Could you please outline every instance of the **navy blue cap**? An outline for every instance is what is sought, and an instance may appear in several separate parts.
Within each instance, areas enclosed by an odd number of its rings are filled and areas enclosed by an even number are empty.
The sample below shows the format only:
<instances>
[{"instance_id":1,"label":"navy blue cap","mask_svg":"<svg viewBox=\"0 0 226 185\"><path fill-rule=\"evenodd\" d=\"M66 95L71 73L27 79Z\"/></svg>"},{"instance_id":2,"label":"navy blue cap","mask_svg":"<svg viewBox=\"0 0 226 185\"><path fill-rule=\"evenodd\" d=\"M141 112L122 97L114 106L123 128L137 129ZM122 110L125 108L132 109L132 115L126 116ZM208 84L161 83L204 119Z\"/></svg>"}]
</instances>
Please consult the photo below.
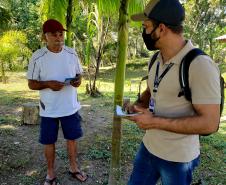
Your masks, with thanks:
<instances>
[{"instance_id":1,"label":"navy blue cap","mask_svg":"<svg viewBox=\"0 0 226 185\"><path fill-rule=\"evenodd\" d=\"M183 7L179 0L151 0L146 6L144 12L142 13L132 15L131 18L134 21L143 21L148 19L152 19L162 23L164 23L168 25L175 26L181 25L183 23L185 16L185 12Z\"/></svg>"}]
</instances>

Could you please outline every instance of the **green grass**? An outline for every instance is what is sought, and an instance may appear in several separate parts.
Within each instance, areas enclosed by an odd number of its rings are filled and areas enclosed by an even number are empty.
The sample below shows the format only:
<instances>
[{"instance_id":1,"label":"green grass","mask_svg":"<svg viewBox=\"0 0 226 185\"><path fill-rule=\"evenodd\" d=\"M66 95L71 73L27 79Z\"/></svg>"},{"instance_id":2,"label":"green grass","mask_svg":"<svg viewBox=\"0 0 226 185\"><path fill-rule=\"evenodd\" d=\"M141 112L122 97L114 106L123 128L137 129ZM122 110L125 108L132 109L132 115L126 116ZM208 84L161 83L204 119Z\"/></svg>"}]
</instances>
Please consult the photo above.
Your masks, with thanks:
<instances>
[{"instance_id":1,"label":"green grass","mask_svg":"<svg viewBox=\"0 0 226 185\"><path fill-rule=\"evenodd\" d=\"M109 162L111 157L111 153L110 146L111 142L109 137L97 135L94 140L95 142L90 145L92 145L89 149L86 155L87 158L89 159L96 160L98 159L105 160Z\"/></svg>"},{"instance_id":2,"label":"green grass","mask_svg":"<svg viewBox=\"0 0 226 185\"><path fill-rule=\"evenodd\" d=\"M135 123L133 123L126 121L122 121L125 122L123 126L122 149L122 157L123 161L133 160L135 154L141 142L142 138L142 137L144 134L144 132L137 127Z\"/></svg>"},{"instance_id":3,"label":"green grass","mask_svg":"<svg viewBox=\"0 0 226 185\"><path fill-rule=\"evenodd\" d=\"M226 176L225 172L226 160L226 121L223 121L220 125L219 132L210 136L204 137L201 138L201 158L202 162L195 174L195 181L197 181L201 175L207 184L214 185L221 185L226 184ZM20 124L20 118L15 114L4 113L6 114L0 114L0 138L7 138L7 140L1 140L0 153L10 157L8 158L11 162L4 161L0 162L0 171L5 170L14 170L22 168L28 165L30 159L27 155L27 151L19 145L12 144L15 135ZM9 84L4 84L0 83L0 104L4 111L9 107L17 107L26 102L33 102L38 101L38 92L29 90L27 86L27 83L24 72L18 72L16 73L6 73L9 78ZM96 98L91 98L85 94L85 86L87 80L83 81L82 86L78 89L79 93L79 100L84 104L95 104L95 110L113 112L114 84L115 69L100 69L100 77L97 82L97 87L103 94L103 96ZM122 120L122 138L121 142L122 164L124 169L128 163L131 164L141 141L144 132L137 128L136 124L134 124L125 120ZM102 135L97 135L92 141L94 142L87 142L88 152L83 156L90 160L100 160L105 161L108 166L111 155L111 127L106 129L108 132ZM145 76L147 69L147 60L143 60L127 64L124 96L130 97L132 102L135 100L138 92L138 87L141 76ZM31 184L37 177L39 172L29 176L25 176L18 174L19 181L23 184ZM67 159L66 151L58 149L57 156L66 161ZM226 107L225 105L223 115L226 115ZM145 88L145 83L143 83L141 88ZM110 117L109 123L112 123L112 117ZM17 154L17 161L16 158L15 154ZM90 111L92 112L92 107Z\"/></svg>"}]
</instances>

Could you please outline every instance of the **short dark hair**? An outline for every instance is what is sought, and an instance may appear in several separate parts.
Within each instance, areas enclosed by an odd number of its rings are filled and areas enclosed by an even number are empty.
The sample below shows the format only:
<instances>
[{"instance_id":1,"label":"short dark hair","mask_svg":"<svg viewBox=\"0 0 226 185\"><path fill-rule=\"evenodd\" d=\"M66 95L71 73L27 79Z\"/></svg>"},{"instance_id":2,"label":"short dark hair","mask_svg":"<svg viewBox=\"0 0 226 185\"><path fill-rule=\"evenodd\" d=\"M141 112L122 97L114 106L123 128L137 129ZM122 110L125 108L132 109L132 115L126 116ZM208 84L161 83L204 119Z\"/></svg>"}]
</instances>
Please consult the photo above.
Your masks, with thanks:
<instances>
[{"instance_id":1,"label":"short dark hair","mask_svg":"<svg viewBox=\"0 0 226 185\"><path fill-rule=\"evenodd\" d=\"M174 33L179 34L183 33L184 28L183 25L172 26L170 25L165 25Z\"/></svg>"},{"instance_id":2,"label":"short dark hair","mask_svg":"<svg viewBox=\"0 0 226 185\"><path fill-rule=\"evenodd\" d=\"M156 21L158 20L151 19L152 22L154 27L155 27L162 23L163 24L169 28L173 33L179 34L183 33L184 28L183 25L171 26L173 25L165 24L167 23Z\"/></svg>"}]
</instances>

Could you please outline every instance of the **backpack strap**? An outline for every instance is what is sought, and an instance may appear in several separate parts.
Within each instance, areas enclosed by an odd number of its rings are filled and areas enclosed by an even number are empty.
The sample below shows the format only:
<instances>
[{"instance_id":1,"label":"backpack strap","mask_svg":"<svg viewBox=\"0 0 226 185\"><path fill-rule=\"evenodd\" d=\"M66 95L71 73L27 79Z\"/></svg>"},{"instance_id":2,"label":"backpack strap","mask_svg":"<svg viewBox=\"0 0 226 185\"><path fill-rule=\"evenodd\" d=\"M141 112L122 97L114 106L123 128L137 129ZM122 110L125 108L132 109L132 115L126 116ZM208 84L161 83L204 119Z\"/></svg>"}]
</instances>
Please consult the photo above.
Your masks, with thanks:
<instances>
[{"instance_id":1,"label":"backpack strap","mask_svg":"<svg viewBox=\"0 0 226 185\"><path fill-rule=\"evenodd\" d=\"M155 53L154 54L151 59L148 66L148 74L155 61L159 53L159 51ZM137 96L138 96L137 102L141 101L140 100L141 92L140 94L141 86L142 81L143 81L148 79L148 75L147 75L143 77L139 83L139 91Z\"/></svg>"},{"instance_id":2,"label":"backpack strap","mask_svg":"<svg viewBox=\"0 0 226 185\"><path fill-rule=\"evenodd\" d=\"M158 51L155 53L154 54L152 57L148 66L148 72L150 72L151 68L156 60L157 57L159 53L159 51Z\"/></svg>"},{"instance_id":3,"label":"backpack strap","mask_svg":"<svg viewBox=\"0 0 226 185\"><path fill-rule=\"evenodd\" d=\"M191 101L192 101L190 88L189 85L189 68L191 63L197 56L202 55L206 55L201 49L195 48L194 48L185 55L182 60L180 65L179 74L179 80L181 88L181 90L178 95L178 97L185 96L186 100Z\"/></svg>"},{"instance_id":4,"label":"backpack strap","mask_svg":"<svg viewBox=\"0 0 226 185\"><path fill-rule=\"evenodd\" d=\"M159 51L155 53L154 54L151 59L148 65L148 73L151 69L151 68L153 65L159 53ZM148 79L148 75L144 76L141 80L141 81L146 80Z\"/></svg>"},{"instance_id":5,"label":"backpack strap","mask_svg":"<svg viewBox=\"0 0 226 185\"><path fill-rule=\"evenodd\" d=\"M221 99L220 110L220 114L221 116L224 108L224 104L225 94L224 93L225 83L224 79L221 75L220 77L220 81L221 91Z\"/></svg>"}]
</instances>

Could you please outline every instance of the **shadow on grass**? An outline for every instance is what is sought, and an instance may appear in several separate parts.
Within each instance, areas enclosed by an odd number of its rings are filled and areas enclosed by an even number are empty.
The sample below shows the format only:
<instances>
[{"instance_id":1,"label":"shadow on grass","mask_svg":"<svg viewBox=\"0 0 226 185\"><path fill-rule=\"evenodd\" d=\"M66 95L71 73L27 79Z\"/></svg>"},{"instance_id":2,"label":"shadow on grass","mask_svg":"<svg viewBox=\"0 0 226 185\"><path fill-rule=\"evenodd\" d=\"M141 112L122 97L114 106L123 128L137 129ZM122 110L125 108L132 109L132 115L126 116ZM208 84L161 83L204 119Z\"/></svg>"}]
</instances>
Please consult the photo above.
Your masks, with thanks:
<instances>
[{"instance_id":1,"label":"shadow on grass","mask_svg":"<svg viewBox=\"0 0 226 185\"><path fill-rule=\"evenodd\" d=\"M141 79L141 78L147 74L148 64L148 60L150 59L139 59L132 63L127 63L126 66L125 77L126 79L124 80L131 80L135 78ZM113 68L105 69L100 69L98 77L98 81L109 82L114 83L115 76L115 72L116 70L114 66ZM87 77L83 77L87 80L89 79Z\"/></svg>"},{"instance_id":2,"label":"shadow on grass","mask_svg":"<svg viewBox=\"0 0 226 185\"><path fill-rule=\"evenodd\" d=\"M20 105L21 103L30 102L37 102L37 99L27 97L26 94L28 94L31 92L19 91L10 91L10 94L8 91L4 90L0 90L1 97L0 98L0 105Z\"/></svg>"}]
</instances>

